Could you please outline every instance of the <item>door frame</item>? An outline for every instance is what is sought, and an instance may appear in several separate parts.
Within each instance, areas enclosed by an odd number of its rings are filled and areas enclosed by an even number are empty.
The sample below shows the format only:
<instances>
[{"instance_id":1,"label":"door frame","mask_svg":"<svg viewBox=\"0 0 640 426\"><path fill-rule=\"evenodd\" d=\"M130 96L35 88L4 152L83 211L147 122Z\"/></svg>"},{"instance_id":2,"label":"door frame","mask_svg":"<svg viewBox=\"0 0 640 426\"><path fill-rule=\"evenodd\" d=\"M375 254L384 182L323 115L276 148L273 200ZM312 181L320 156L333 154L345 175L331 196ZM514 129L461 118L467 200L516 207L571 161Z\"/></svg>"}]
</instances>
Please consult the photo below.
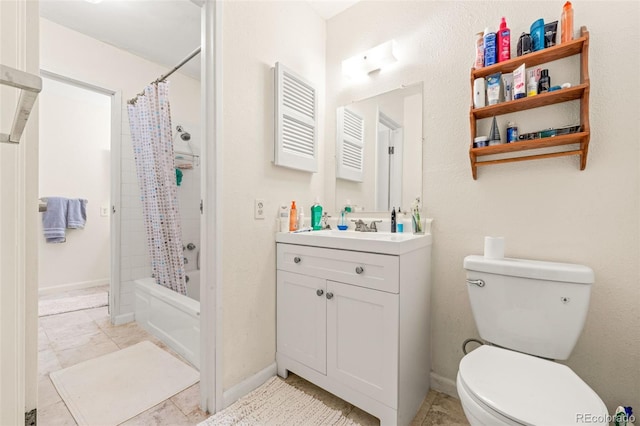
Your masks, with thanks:
<instances>
[{"instance_id":1,"label":"door frame","mask_svg":"<svg viewBox=\"0 0 640 426\"><path fill-rule=\"evenodd\" d=\"M110 226L110 266L109 271L110 275L109 308L111 324L119 324L118 317L120 313L120 264L121 222L120 208L121 186L121 150L122 128L122 95L120 91L105 88L95 84L75 79L43 69L40 72L41 77L53 80L83 89L109 96L111 105L110 118L111 123L110 130Z\"/></svg>"},{"instance_id":2,"label":"door frame","mask_svg":"<svg viewBox=\"0 0 640 426\"><path fill-rule=\"evenodd\" d=\"M214 0L204 0L202 5L201 24L201 108L202 162L208 167L202 167L201 180L201 245L202 251L200 315L201 321L200 409L213 413L223 409L223 301L222 297L223 271L222 252L223 248L222 207L223 163L222 153L223 141L223 118L222 114L223 90L223 70L222 66L223 50L223 2Z\"/></svg>"}]
</instances>

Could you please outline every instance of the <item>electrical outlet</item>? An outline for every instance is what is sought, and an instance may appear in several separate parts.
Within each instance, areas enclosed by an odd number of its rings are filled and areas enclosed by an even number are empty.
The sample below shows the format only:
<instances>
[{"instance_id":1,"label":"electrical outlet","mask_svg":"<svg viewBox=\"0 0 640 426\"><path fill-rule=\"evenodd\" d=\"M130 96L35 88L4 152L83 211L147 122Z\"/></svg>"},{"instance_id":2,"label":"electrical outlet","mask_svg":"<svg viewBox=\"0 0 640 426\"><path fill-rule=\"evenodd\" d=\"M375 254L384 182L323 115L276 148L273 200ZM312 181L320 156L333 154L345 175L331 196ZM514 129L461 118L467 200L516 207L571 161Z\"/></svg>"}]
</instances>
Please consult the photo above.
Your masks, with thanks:
<instances>
[{"instance_id":1,"label":"electrical outlet","mask_svg":"<svg viewBox=\"0 0 640 426\"><path fill-rule=\"evenodd\" d=\"M102 217L106 217L109 216L109 207L107 206L101 206L100 210L100 214Z\"/></svg>"},{"instance_id":2,"label":"electrical outlet","mask_svg":"<svg viewBox=\"0 0 640 426\"><path fill-rule=\"evenodd\" d=\"M257 219L265 219L265 203L263 199L255 199L254 208L254 218Z\"/></svg>"}]
</instances>

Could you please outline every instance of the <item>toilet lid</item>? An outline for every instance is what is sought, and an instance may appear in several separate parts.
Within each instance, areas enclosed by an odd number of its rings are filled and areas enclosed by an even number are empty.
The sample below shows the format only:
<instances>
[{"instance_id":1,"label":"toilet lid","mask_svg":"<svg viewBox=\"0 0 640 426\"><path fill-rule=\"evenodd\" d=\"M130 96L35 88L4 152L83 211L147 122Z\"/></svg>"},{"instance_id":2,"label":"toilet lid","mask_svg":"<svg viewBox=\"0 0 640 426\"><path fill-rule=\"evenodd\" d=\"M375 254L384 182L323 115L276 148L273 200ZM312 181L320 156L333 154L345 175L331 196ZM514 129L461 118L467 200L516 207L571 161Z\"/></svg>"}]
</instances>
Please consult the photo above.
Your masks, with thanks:
<instances>
[{"instance_id":1,"label":"toilet lid","mask_svg":"<svg viewBox=\"0 0 640 426\"><path fill-rule=\"evenodd\" d=\"M491 346L483 345L462 358L459 368L460 378L469 392L481 403L518 423L535 425L552 424L566 424L585 423L588 415L592 424L606 424L607 409L597 394L568 367L561 364L512 351Z\"/></svg>"}]
</instances>

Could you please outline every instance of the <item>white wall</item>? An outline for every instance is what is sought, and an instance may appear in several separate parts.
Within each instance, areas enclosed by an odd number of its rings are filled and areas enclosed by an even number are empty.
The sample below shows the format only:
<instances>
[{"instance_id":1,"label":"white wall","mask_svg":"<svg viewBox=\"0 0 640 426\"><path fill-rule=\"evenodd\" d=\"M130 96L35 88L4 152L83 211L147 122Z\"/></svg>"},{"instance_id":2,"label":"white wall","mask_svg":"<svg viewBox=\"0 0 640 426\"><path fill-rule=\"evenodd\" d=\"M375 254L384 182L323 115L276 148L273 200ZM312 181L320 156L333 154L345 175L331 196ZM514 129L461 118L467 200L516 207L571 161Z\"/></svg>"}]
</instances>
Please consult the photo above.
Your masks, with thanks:
<instances>
[{"instance_id":1,"label":"white wall","mask_svg":"<svg viewBox=\"0 0 640 426\"><path fill-rule=\"evenodd\" d=\"M126 108L126 100L133 97L152 81L168 71L167 68L131 54L41 18L41 67L46 70L122 93L121 166L121 204L118 209L121 216L121 292L116 312L122 315L133 312L133 280L151 275L151 271L145 233ZM200 106L199 96L200 82L175 72L171 77L170 97L173 123L189 122L199 126ZM183 59L177 58L176 63Z\"/></svg>"},{"instance_id":2,"label":"white wall","mask_svg":"<svg viewBox=\"0 0 640 426\"><path fill-rule=\"evenodd\" d=\"M42 221L39 221L40 234L39 243L39 288L48 288L68 284L105 284L109 283L110 247L110 225L108 216L101 216L100 207L110 205L110 188L111 100L109 96L49 79L43 79L43 90L40 96L40 133L39 192L41 197L58 196L87 199L87 222L84 229L66 230L66 242L59 244L46 243L42 230Z\"/></svg>"},{"instance_id":3,"label":"white wall","mask_svg":"<svg viewBox=\"0 0 640 426\"><path fill-rule=\"evenodd\" d=\"M596 277L586 326L567 364L600 395L611 411L618 404L640 406L640 351L638 303L640 299L639 146L637 142L640 92L637 83L640 5L636 2L574 2L576 31L583 24L590 29L591 125L592 132L587 169L580 172L577 157L525 162L482 168L477 181L472 180L468 155L469 141L470 69L473 59L474 34L488 25L495 27L504 15L512 31L512 44L538 17L550 21L560 18L562 2L537 2L535 11L519 2L361 2L327 22L327 135L335 131L334 108L356 99L418 81L425 81L423 191L427 217L434 217L432 331L433 373L455 381L463 339L477 335L468 300L462 264L465 255L482 253L484 235L506 236L506 256L580 263L593 267ZM360 86L348 85L340 75L340 61L389 39L397 41L399 62ZM520 127L555 121L557 110L547 109L518 116ZM332 189L333 154L330 142L326 146L328 192ZM560 112L573 116L571 107Z\"/></svg>"},{"instance_id":4,"label":"white wall","mask_svg":"<svg viewBox=\"0 0 640 426\"><path fill-rule=\"evenodd\" d=\"M324 196L322 173L312 174L276 167L272 164L273 152L273 89L271 69L278 60L317 86L319 99L319 169L323 171L325 142L324 126L325 46L325 22L304 2L249 2L225 2L223 10L223 139L223 197L224 203L223 252L224 354L223 359L224 389L228 388L275 362L275 248L274 237L278 205L294 200L305 208L306 217L310 216L310 207L316 195ZM267 216L266 220L254 220L253 205L255 197L265 199Z\"/></svg>"}]
</instances>

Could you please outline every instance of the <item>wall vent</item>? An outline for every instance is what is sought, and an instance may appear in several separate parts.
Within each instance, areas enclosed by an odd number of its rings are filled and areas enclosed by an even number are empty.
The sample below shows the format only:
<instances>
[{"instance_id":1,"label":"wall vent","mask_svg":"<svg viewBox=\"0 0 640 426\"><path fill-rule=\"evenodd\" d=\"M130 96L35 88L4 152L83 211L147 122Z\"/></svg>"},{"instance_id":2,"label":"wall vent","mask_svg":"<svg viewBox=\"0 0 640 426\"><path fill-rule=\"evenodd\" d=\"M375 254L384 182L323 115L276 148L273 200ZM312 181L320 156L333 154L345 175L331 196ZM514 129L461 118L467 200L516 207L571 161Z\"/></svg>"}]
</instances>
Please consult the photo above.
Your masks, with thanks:
<instances>
[{"instance_id":1,"label":"wall vent","mask_svg":"<svg viewBox=\"0 0 640 426\"><path fill-rule=\"evenodd\" d=\"M318 126L317 109L317 91L311 83L278 62L275 66L275 129L274 164L280 166L311 172L318 172L318 157L317 130Z\"/></svg>"},{"instance_id":2,"label":"wall vent","mask_svg":"<svg viewBox=\"0 0 640 426\"><path fill-rule=\"evenodd\" d=\"M364 119L354 112L344 107L340 107L337 111L337 132L336 163L337 167L336 174L337 178L359 182L363 182L364 168Z\"/></svg>"}]
</instances>

